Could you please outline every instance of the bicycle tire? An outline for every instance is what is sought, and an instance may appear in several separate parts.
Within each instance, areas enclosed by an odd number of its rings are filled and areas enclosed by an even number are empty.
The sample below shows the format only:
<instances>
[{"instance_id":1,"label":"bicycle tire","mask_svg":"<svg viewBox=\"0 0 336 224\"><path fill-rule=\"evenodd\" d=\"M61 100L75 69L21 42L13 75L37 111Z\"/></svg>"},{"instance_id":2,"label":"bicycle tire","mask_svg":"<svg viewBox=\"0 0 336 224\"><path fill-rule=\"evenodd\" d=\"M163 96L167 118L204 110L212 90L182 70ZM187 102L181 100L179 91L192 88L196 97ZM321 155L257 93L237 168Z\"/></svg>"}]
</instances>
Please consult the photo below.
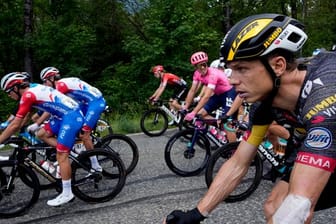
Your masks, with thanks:
<instances>
[{"instance_id":1,"label":"bicycle tire","mask_svg":"<svg viewBox=\"0 0 336 224\"><path fill-rule=\"evenodd\" d=\"M104 202L108 201L112 199L120 193L123 188L125 184L126 178L126 171L124 166L120 158L115 154L104 149L97 148L92 150L84 151L78 156L78 162L73 161L71 165L72 167L72 189L74 194L79 198L84 201L94 203ZM101 172L91 172L91 166L90 157L94 157L92 156L96 156L98 160L100 165L104 170Z\"/></svg>"},{"instance_id":2,"label":"bicycle tire","mask_svg":"<svg viewBox=\"0 0 336 224\"><path fill-rule=\"evenodd\" d=\"M14 164L8 164L4 165L1 165L0 170L0 218L10 218L15 217L26 214L34 205L37 201L40 194L39 183L35 173L29 168L20 163L18 166L17 174L13 174L14 178L14 183L8 189L8 180L11 176L10 174L13 168ZM32 186L31 184L27 185L20 176L24 175L24 178L30 178L30 183L34 183Z\"/></svg>"},{"instance_id":3,"label":"bicycle tire","mask_svg":"<svg viewBox=\"0 0 336 224\"><path fill-rule=\"evenodd\" d=\"M140 125L141 129L147 136L154 137L161 136L168 128L168 118L165 112L158 108L154 108L156 109L151 109L145 112L142 116L140 121Z\"/></svg>"},{"instance_id":4,"label":"bicycle tire","mask_svg":"<svg viewBox=\"0 0 336 224\"><path fill-rule=\"evenodd\" d=\"M110 134L113 134L113 130L112 127L108 121L103 119L99 119L96 124L94 131L93 129L93 134L96 136L101 138Z\"/></svg>"},{"instance_id":5,"label":"bicycle tire","mask_svg":"<svg viewBox=\"0 0 336 224\"><path fill-rule=\"evenodd\" d=\"M262 178L263 166L262 160L259 154L257 153L247 173L235 190L223 201L227 202L231 202L229 203L241 201L247 198L256 190L259 185ZM208 165L205 172L205 177L206 183L209 188L217 172L222 165L224 163L231 157L236 150L239 144L239 142L228 143L228 144L221 147L210 157Z\"/></svg>"},{"instance_id":6,"label":"bicycle tire","mask_svg":"<svg viewBox=\"0 0 336 224\"><path fill-rule=\"evenodd\" d=\"M174 134L168 141L165 148L165 153L164 155L166 164L171 171L180 176L185 177L194 176L200 174L205 168L207 164L211 154L210 149L210 143L204 134L200 133L194 145L193 150L195 151L190 151L188 148L188 143L189 145L192 138L193 140L194 130L192 129L184 129Z\"/></svg>"},{"instance_id":7,"label":"bicycle tire","mask_svg":"<svg viewBox=\"0 0 336 224\"><path fill-rule=\"evenodd\" d=\"M129 137L125 135L121 134L110 134L100 139L102 140L97 144L97 148L102 148L106 149L115 153L120 157L124 164L126 169L126 173L127 175L131 173L135 168L138 162L139 158L139 151L137 146L135 142Z\"/></svg>"}]
</instances>

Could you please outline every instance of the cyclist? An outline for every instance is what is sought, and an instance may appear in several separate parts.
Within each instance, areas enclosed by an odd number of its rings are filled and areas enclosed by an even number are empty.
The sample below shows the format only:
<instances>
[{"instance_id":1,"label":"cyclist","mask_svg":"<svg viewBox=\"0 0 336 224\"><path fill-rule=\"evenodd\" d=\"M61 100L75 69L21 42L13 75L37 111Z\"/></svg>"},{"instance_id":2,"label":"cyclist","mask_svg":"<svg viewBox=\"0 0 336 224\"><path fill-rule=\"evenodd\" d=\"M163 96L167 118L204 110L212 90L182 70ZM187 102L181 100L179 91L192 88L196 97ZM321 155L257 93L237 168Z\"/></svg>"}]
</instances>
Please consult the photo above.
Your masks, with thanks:
<instances>
[{"instance_id":1,"label":"cyclist","mask_svg":"<svg viewBox=\"0 0 336 224\"><path fill-rule=\"evenodd\" d=\"M181 109L181 106L178 101L186 96L187 87L187 83L181 78L174 74L165 71L163 66L161 65L157 65L153 67L152 72L153 72L155 77L159 79L160 79L160 85L155 91L149 98L150 101L157 101L163 93L165 90L167 86L173 87L174 88L174 92L172 96L170 97L169 101L169 105L172 112L175 112ZM175 123L173 119L169 124L171 125Z\"/></svg>"},{"instance_id":2,"label":"cyclist","mask_svg":"<svg viewBox=\"0 0 336 224\"><path fill-rule=\"evenodd\" d=\"M252 127L251 131L246 133L235 153L223 166L219 171L208 191L198 204L196 208L187 212L175 211L171 214L178 223L197 223L204 219L224 200L237 185L246 172L257 151L257 146L261 143L269 125L275 120L278 122L277 115L282 114L285 119L289 120L306 132L298 139L297 150L293 147L287 147L288 159L294 158L294 164L288 184L288 191L284 193L283 199L274 207L272 214L268 214L267 223L286 223L297 224L310 222L319 197L334 171L336 165L335 134L334 128L336 115L332 112L336 102L335 81L336 67L335 63L336 57L336 52L324 52L313 58L306 70L299 70L295 61L295 53L299 51L307 39L307 35L303 32L303 25L298 21L287 16L276 14L260 14L247 17L234 25L224 38L221 48L221 55L226 61L226 65L232 69L232 76L229 82L234 85L239 96L248 102L261 102L251 115L250 120ZM329 199L331 203L336 204L334 194Z\"/></svg>"},{"instance_id":3,"label":"cyclist","mask_svg":"<svg viewBox=\"0 0 336 224\"><path fill-rule=\"evenodd\" d=\"M54 118L49 130L51 130L55 133L61 133L55 141L57 141L57 160L59 164L62 178L62 193L58 195L55 199L48 200L47 204L51 206L58 206L71 201L74 197L71 188L71 168L68 156L69 150L73 147L76 136L83 124L84 118L78 104L70 98L56 90L36 83L30 83L22 73L18 72L13 72L4 76L1 80L1 89L7 93L11 98L20 102L19 107L14 119L10 123L8 127L4 130L0 136L0 143L2 143L19 129L25 116L29 114L33 107L50 113Z\"/></svg>"},{"instance_id":4,"label":"cyclist","mask_svg":"<svg viewBox=\"0 0 336 224\"><path fill-rule=\"evenodd\" d=\"M188 109L194 98L195 94L199 91L202 86L204 87L202 96L200 100L191 112L186 115L184 119L188 121L192 120L196 114L200 114L204 118L208 117L210 113L220 107L222 107L224 114L229 110L234 99L236 95L236 93L233 87L229 82L225 74L222 70L207 66L208 56L205 52L200 51L193 54L190 59L192 65L194 65L196 69L193 76L193 80L192 85L187 95L185 105L183 109Z\"/></svg>"},{"instance_id":5,"label":"cyclist","mask_svg":"<svg viewBox=\"0 0 336 224\"><path fill-rule=\"evenodd\" d=\"M85 114L84 123L79 136L83 141L83 143L86 149L89 150L94 148L92 140L90 134L92 130L95 126L106 106L106 103L100 90L79 79L74 77L66 78L62 78L58 69L54 67L45 67L40 73L40 77L44 84L44 85L52 87L63 93L67 95L78 102L82 111ZM52 142L48 141L52 137L46 129L41 129L37 134L38 137L44 141L52 144ZM96 170L100 171L102 169L99 165L96 157L90 157L92 165Z\"/></svg>"}]
</instances>

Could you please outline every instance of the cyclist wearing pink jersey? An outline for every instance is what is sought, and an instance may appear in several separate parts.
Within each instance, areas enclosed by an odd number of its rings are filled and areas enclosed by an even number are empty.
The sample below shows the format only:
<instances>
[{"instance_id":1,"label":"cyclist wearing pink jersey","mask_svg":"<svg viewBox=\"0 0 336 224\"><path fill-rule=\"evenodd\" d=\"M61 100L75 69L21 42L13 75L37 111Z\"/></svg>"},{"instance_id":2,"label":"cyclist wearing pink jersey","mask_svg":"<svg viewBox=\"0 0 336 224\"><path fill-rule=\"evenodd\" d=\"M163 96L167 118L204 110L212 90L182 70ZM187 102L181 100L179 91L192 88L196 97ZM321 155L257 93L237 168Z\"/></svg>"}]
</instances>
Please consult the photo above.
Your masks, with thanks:
<instances>
[{"instance_id":1,"label":"cyclist wearing pink jersey","mask_svg":"<svg viewBox=\"0 0 336 224\"><path fill-rule=\"evenodd\" d=\"M13 72L4 76L1 80L1 89L5 91L11 98L20 102L18 110L14 119L10 123L8 127L4 130L0 136L0 143L3 142L13 134L18 131L21 125L24 121L24 117L28 115L33 108L45 111L49 113L53 116L53 130L55 134L63 133L53 140L56 142L57 156L57 160L59 164L62 178L62 193L52 200L48 200L47 204L51 206L58 206L71 201L74 197L71 188L71 168L68 156L69 154L69 150L73 147L76 136L83 124L84 118L78 104L71 98L52 88L42 85L34 83L30 83L26 76L18 72Z\"/></svg>"},{"instance_id":2,"label":"cyclist wearing pink jersey","mask_svg":"<svg viewBox=\"0 0 336 224\"><path fill-rule=\"evenodd\" d=\"M175 110L180 110L181 106L178 101L179 100L185 97L187 89L187 84L183 79L176 75L165 71L163 66L161 65L157 65L153 67L152 72L153 72L155 77L159 79L160 79L160 84L159 86L149 99L150 101L154 101L158 100L165 90L167 86L174 88L174 92L169 101L170 109Z\"/></svg>"},{"instance_id":3,"label":"cyclist wearing pink jersey","mask_svg":"<svg viewBox=\"0 0 336 224\"><path fill-rule=\"evenodd\" d=\"M233 87L230 83L224 71L219 69L207 66L208 59L208 55L204 52L200 51L193 54L190 60L192 65L194 65L196 69L193 76L193 82L186 99L186 104L184 109L187 109L193 101L195 95L201 88L203 85L203 94L200 100L194 109L189 113L185 116L185 120L189 121L193 119L196 114L201 114L202 117L206 117L212 112L222 106L223 114L226 114L229 110L235 97L236 97L236 93Z\"/></svg>"}]
</instances>

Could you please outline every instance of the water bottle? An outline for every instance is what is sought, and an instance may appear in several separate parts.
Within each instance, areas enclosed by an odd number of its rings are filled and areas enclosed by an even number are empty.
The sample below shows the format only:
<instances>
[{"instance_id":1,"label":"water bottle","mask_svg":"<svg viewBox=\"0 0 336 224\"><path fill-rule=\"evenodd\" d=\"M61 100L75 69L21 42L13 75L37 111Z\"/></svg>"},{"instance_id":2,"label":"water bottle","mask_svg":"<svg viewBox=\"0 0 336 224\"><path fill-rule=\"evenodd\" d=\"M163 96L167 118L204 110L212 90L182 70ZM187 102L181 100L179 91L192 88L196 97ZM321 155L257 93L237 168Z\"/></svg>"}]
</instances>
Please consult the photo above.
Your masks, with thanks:
<instances>
[{"instance_id":1,"label":"water bottle","mask_svg":"<svg viewBox=\"0 0 336 224\"><path fill-rule=\"evenodd\" d=\"M212 135L217 136L217 134L218 132L216 127L212 126L210 126L209 130L211 134L214 134Z\"/></svg>"},{"instance_id":2,"label":"water bottle","mask_svg":"<svg viewBox=\"0 0 336 224\"><path fill-rule=\"evenodd\" d=\"M52 174L53 173L54 173L56 169L55 168L52 164L47 161L43 160L40 162L42 168L46 170L47 171Z\"/></svg>"},{"instance_id":3,"label":"water bottle","mask_svg":"<svg viewBox=\"0 0 336 224\"><path fill-rule=\"evenodd\" d=\"M224 131L220 131L217 136L217 139L219 139L221 143L225 144L226 143L227 143L226 133Z\"/></svg>"}]
</instances>

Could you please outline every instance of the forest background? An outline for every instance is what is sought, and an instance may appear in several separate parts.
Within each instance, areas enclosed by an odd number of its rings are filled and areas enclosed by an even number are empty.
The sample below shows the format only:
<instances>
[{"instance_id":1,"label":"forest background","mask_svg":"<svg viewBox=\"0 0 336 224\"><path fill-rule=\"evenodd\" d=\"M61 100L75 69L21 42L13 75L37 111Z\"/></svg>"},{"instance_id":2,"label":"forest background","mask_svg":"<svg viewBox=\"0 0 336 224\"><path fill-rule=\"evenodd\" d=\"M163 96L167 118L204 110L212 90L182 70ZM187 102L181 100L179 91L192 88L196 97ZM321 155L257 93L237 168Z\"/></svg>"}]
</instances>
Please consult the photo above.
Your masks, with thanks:
<instances>
[{"instance_id":1,"label":"forest background","mask_svg":"<svg viewBox=\"0 0 336 224\"><path fill-rule=\"evenodd\" d=\"M280 13L296 18L305 24L309 38L302 51L300 56L305 57L310 56L315 48L323 48L330 49L332 45L336 43L336 1L331 0L146 0L3 0L0 3L0 76L15 71L26 71L33 75L33 82L41 82L39 76L41 69L48 66L53 66L59 69L63 77L76 76L99 88L103 93L108 103L113 110L113 119L129 121L132 116L138 117L146 106L145 101L159 85L159 80L155 79L151 71L152 66L159 64L163 65L167 71L182 76L190 85L194 69L189 62L191 54L197 51L207 51L210 61L219 58L219 46L226 32L239 20L250 15L260 13ZM1 91L0 96L0 116L3 121L18 105ZM168 95L167 91L163 97Z\"/></svg>"}]
</instances>

